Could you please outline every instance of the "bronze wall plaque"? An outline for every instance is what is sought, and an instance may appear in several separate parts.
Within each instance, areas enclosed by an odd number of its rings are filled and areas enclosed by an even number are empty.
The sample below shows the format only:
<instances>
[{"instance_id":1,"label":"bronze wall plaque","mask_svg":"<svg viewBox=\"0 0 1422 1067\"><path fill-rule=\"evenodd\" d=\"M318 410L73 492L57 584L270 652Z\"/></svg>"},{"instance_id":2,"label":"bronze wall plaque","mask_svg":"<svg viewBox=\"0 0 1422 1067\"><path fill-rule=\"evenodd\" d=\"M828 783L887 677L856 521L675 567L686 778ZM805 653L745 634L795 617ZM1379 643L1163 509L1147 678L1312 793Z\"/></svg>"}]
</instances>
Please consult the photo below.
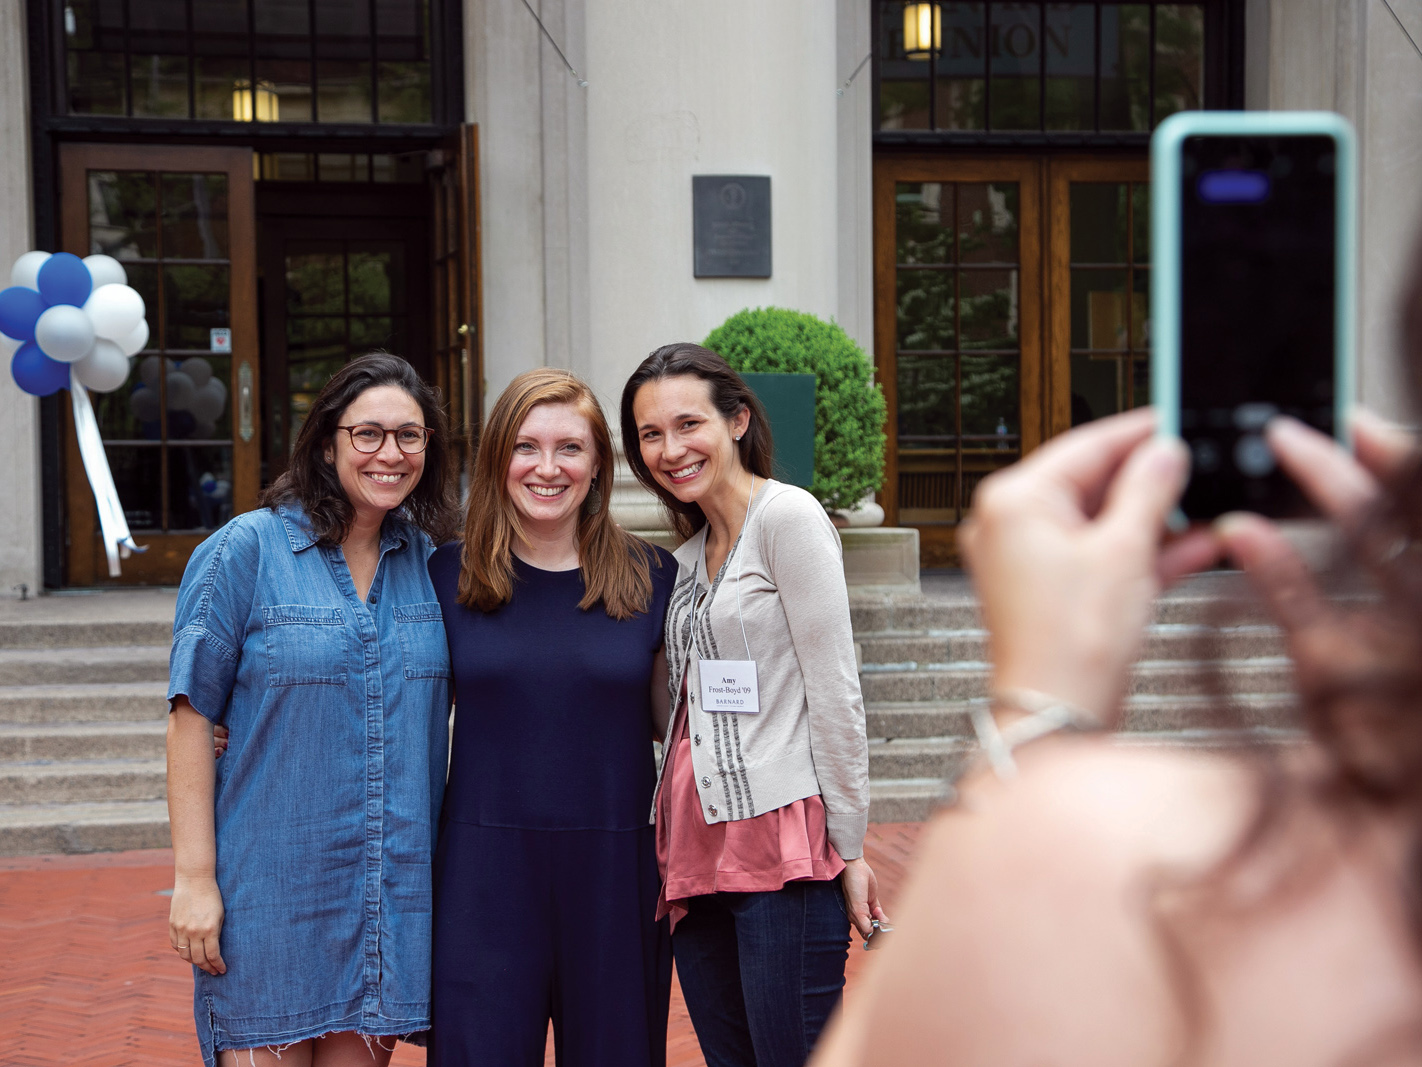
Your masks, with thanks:
<instances>
[{"instance_id":1,"label":"bronze wall plaque","mask_svg":"<svg viewBox=\"0 0 1422 1067\"><path fill-rule=\"evenodd\" d=\"M694 276L698 278L731 277L767 278L771 276L771 219L770 178L766 176L712 176L693 176L694 255Z\"/></svg>"}]
</instances>

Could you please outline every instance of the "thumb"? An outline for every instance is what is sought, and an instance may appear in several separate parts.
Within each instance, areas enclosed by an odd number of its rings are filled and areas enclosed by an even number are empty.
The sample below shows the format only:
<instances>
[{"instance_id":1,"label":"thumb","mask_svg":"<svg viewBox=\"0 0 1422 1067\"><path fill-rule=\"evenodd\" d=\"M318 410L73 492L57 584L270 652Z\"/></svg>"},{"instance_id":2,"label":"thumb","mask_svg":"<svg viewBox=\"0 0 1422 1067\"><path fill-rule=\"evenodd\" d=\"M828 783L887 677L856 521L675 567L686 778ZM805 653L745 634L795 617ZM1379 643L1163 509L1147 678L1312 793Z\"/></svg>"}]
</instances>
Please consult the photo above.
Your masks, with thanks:
<instances>
[{"instance_id":1,"label":"thumb","mask_svg":"<svg viewBox=\"0 0 1422 1067\"><path fill-rule=\"evenodd\" d=\"M1132 453L1111 484L1100 520L1103 524L1148 534L1152 541L1157 539L1168 517L1178 502L1189 474L1189 452L1183 442L1174 437L1155 437L1144 443Z\"/></svg>"}]
</instances>

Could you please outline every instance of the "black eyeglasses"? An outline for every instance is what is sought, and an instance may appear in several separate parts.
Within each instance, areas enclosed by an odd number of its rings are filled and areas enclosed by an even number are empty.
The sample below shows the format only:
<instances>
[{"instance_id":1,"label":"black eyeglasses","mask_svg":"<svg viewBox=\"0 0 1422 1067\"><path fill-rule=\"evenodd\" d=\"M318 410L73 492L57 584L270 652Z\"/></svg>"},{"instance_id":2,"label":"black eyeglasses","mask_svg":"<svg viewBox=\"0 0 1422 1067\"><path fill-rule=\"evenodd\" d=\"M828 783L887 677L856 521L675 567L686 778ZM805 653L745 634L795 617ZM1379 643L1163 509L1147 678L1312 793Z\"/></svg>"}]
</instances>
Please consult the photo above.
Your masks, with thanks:
<instances>
[{"instance_id":1,"label":"black eyeglasses","mask_svg":"<svg viewBox=\"0 0 1422 1067\"><path fill-rule=\"evenodd\" d=\"M374 424L359 424L351 426L337 426L336 429L348 431L354 449L360 453L372 454L378 452L383 446L387 435L393 435L398 449L404 454L410 455L422 453L426 448L432 431L427 427L411 425L390 429Z\"/></svg>"}]
</instances>

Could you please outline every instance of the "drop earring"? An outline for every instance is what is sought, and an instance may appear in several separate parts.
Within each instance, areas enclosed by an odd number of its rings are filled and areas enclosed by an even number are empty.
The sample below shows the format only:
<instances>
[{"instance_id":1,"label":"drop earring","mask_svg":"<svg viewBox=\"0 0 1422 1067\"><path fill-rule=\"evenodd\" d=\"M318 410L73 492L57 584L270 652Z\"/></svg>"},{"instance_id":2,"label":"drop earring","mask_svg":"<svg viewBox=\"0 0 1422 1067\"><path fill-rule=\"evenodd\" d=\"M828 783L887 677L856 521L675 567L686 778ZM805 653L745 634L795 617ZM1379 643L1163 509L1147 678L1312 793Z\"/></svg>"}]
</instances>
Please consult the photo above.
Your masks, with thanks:
<instances>
[{"instance_id":1,"label":"drop earring","mask_svg":"<svg viewBox=\"0 0 1422 1067\"><path fill-rule=\"evenodd\" d=\"M584 510L587 515L592 516L598 514L602 509L602 495L597 486L597 480L595 477L592 482L584 503Z\"/></svg>"}]
</instances>

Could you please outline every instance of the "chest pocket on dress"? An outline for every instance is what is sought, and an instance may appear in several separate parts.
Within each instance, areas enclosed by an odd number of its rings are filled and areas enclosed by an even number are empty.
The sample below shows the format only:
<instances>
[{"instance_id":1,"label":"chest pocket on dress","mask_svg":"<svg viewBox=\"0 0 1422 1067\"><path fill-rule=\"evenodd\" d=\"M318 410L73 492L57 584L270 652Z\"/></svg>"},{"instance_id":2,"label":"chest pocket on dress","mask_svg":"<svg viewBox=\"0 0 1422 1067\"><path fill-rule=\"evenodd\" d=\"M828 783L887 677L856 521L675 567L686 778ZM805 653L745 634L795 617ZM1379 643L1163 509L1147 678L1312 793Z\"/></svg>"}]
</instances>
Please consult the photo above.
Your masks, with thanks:
<instances>
[{"instance_id":1,"label":"chest pocket on dress","mask_svg":"<svg viewBox=\"0 0 1422 1067\"><path fill-rule=\"evenodd\" d=\"M448 645L440 606L437 601L396 607L394 611L404 664L404 675L407 679L420 678L449 678L451 673Z\"/></svg>"},{"instance_id":2,"label":"chest pocket on dress","mask_svg":"<svg viewBox=\"0 0 1422 1067\"><path fill-rule=\"evenodd\" d=\"M297 605L275 605L263 608L265 638L270 686L277 687L313 684L345 685L348 677L351 640L341 609L332 607Z\"/></svg>"}]
</instances>

